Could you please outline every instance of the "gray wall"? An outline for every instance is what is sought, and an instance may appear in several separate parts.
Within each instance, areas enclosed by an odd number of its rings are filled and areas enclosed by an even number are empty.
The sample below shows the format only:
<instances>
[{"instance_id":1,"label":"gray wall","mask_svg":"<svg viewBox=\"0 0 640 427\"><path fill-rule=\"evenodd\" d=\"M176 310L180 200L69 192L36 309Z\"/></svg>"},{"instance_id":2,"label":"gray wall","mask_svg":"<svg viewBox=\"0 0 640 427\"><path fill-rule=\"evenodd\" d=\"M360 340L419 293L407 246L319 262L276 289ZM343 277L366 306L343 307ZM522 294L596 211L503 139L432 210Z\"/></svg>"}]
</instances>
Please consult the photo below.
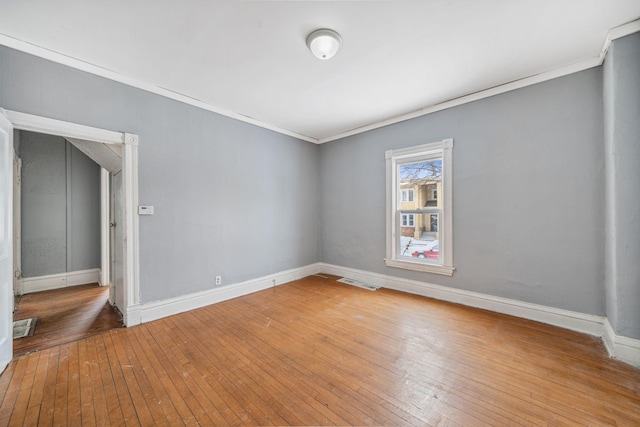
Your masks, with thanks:
<instances>
[{"instance_id":1,"label":"gray wall","mask_svg":"<svg viewBox=\"0 0 640 427\"><path fill-rule=\"evenodd\" d=\"M22 160L22 179L21 183L22 211L21 225L22 231L22 265L23 277L33 277L96 268L100 268L100 167L78 150L60 137L20 131L20 156Z\"/></svg>"},{"instance_id":2,"label":"gray wall","mask_svg":"<svg viewBox=\"0 0 640 427\"><path fill-rule=\"evenodd\" d=\"M68 142L66 142L67 152L67 271L77 271L101 267L101 232L100 228L101 218L100 207L101 203L100 166Z\"/></svg>"},{"instance_id":3,"label":"gray wall","mask_svg":"<svg viewBox=\"0 0 640 427\"><path fill-rule=\"evenodd\" d=\"M66 143L63 138L36 134L29 132L20 132L21 140L19 156L22 160L21 198L22 260L22 277L34 277L67 272L66 239L67 222L66 217Z\"/></svg>"},{"instance_id":4,"label":"gray wall","mask_svg":"<svg viewBox=\"0 0 640 427\"><path fill-rule=\"evenodd\" d=\"M604 205L602 75L600 67L566 77L474 102L320 146L321 239L321 260L329 263L591 314L604 315ZM454 138L453 192L454 276L448 277L385 267L385 150L412 146L445 139Z\"/></svg>"},{"instance_id":5,"label":"gray wall","mask_svg":"<svg viewBox=\"0 0 640 427\"><path fill-rule=\"evenodd\" d=\"M140 270L141 302L149 302L213 288L215 275L223 276L223 284L240 282L272 273L313 263L318 260L318 147L314 145L63 66L0 46L0 105L4 108L106 129L135 133L140 136L139 157L139 203L155 206L155 216L140 217Z\"/></svg>"},{"instance_id":6,"label":"gray wall","mask_svg":"<svg viewBox=\"0 0 640 427\"><path fill-rule=\"evenodd\" d=\"M233 283L319 261L597 315L605 315L605 207L603 144L604 122L601 67L350 137L319 147L2 47L0 47L0 105L6 108L92 126L140 134L140 203L155 205L156 215L140 218L141 300L147 302L211 288L215 275L222 275L224 283ZM454 138L454 262L457 270L452 278L385 267L383 262L385 243L385 189L384 151L450 138Z\"/></svg>"},{"instance_id":7,"label":"gray wall","mask_svg":"<svg viewBox=\"0 0 640 427\"><path fill-rule=\"evenodd\" d=\"M640 32L614 41L610 47L604 65L604 84L606 187L606 221L607 229L606 252L606 314L616 334L640 339L640 69Z\"/></svg>"}]
</instances>

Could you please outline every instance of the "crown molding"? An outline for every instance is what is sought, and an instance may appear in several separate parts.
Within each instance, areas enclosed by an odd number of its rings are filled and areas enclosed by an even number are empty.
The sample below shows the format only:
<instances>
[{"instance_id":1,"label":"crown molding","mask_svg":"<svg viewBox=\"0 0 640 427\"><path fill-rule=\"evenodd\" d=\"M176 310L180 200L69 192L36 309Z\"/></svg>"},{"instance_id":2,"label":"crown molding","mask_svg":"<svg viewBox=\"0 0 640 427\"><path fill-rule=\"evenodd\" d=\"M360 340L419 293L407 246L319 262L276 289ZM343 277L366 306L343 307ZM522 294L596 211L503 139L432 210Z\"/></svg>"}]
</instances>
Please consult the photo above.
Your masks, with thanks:
<instances>
[{"instance_id":1,"label":"crown molding","mask_svg":"<svg viewBox=\"0 0 640 427\"><path fill-rule=\"evenodd\" d=\"M604 42L599 56L600 64L604 62L605 57L608 50L612 41L640 31L640 19L613 28L609 30Z\"/></svg>"},{"instance_id":2,"label":"crown molding","mask_svg":"<svg viewBox=\"0 0 640 427\"><path fill-rule=\"evenodd\" d=\"M337 140L386 126L412 119L457 106L536 84L582 71L602 65L610 45L615 40L640 31L640 19L609 29L599 56L556 69L517 80L488 89L469 94L408 113L328 137L319 139L320 144Z\"/></svg>"},{"instance_id":3,"label":"crown molding","mask_svg":"<svg viewBox=\"0 0 640 427\"><path fill-rule=\"evenodd\" d=\"M190 105L234 119L251 124L285 135L316 144L321 144L334 141L436 112L550 80L602 65L611 43L617 39L640 31L640 19L609 29L599 56L563 67L520 79L504 84L469 94L437 104L424 107L418 110L320 139L290 131L232 111L217 107L200 100L142 81L119 74L115 72L29 43L0 33L0 44L42 58L105 78Z\"/></svg>"},{"instance_id":4,"label":"crown molding","mask_svg":"<svg viewBox=\"0 0 640 427\"><path fill-rule=\"evenodd\" d=\"M528 77L466 95L450 100L430 106L425 107L415 111L341 133L318 140L320 144L334 141L365 132L412 119L468 103L504 93L536 84L571 74L601 65L601 63L598 58L593 58L564 67Z\"/></svg>"},{"instance_id":5,"label":"crown molding","mask_svg":"<svg viewBox=\"0 0 640 427\"><path fill-rule=\"evenodd\" d=\"M0 44L13 49L82 71L133 87L209 111L234 119L254 125L285 135L317 144L319 140L311 137L287 130L261 121L241 114L218 107L180 93L157 86L151 83L144 82L86 62L21 40L0 33Z\"/></svg>"}]
</instances>

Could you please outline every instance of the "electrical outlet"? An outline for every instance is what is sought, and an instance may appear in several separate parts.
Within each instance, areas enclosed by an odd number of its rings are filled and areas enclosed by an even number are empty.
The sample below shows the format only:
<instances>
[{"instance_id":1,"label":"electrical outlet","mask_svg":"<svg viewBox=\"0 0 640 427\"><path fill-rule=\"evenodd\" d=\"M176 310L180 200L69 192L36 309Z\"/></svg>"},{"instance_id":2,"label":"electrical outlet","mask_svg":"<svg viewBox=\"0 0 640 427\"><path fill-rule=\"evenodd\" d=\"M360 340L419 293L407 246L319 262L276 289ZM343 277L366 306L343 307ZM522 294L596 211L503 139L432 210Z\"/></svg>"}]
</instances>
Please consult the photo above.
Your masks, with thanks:
<instances>
[{"instance_id":1,"label":"electrical outlet","mask_svg":"<svg viewBox=\"0 0 640 427\"><path fill-rule=\"evenodd\" d=\"M215 285L221 285L222 281L222 277L220 276L216 276L215 279Z\"/></svg>"}]
</instances>

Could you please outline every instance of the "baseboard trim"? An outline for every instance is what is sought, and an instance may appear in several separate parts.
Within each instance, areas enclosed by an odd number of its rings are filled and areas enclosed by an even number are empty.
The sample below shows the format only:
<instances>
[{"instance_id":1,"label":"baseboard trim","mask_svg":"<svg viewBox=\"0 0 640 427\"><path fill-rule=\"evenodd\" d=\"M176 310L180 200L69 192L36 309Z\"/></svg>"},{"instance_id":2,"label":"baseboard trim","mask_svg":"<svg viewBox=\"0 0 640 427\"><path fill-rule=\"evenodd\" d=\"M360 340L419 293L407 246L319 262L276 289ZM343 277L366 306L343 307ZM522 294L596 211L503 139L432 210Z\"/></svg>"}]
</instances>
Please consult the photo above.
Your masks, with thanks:
<instances>
[{"instance_id":1,"label":"baseboard trim","mask_svg":"<svg viewBox=\"0 0 640 427\"><path fill-rule=\"evenodd\" d=\"M239 283L219 287L204 291L154 302L139 305L139 323L145 323L165 317L195 309L242 296L300 279L307 276L319 273L319 263L276 273ZM127 324L136 319L129 319L129 313L127 313Z\"/></svg>"},{"instance_id":2,"label":"baseboard trim","mask_svg":"<svg viewBox=\"0 0 640 427\"><path fill-rule=\"evenodd\" d=\"M141 312L142 312L140 304L136 304L127 307L123 316L123 320L125 327L129 327L141 324L142 322Z\"/></svg>"},{"instance_id":3,"label":"baseboard trim","mask_svg":"<svg viewBox=\"0 0 640 427\"><path fill-rule=\"evenodd\" d=\"M610 356L621 361L640 368L640 340L632 338L617 335L614 330L608 319L605 317L604 326L604 330L603 341Z\"/></svg>"},{"instance_id":4,"label":"baseboard trim","mask_svg":"<svg viewBox=\"0 0 640 427\"><path fill-rule=\"evenodd\" d=\"M344 267L329 264L321 263L320 267L322 272L335 275L348 277L360 280L386 288L483 309L536 321L596 336L602 337L604 332L604 317L576 312L494 296L432 284Z\"/></svg>"},{"instance_id":5,"label":"baseboard trim","mask_svg":"<svg viewBox=\"0 0 640 427\"><path fill-rule=\"evenodd\" d=\"M386 288L483 309L536 321L596 336L601 337L610 356L640 368L640 340L616 335L608 320L604 317L566 310L458 289L340 266L324 263L316 263L301 267L276 273L243 282L159 301L134 306L127 308L126 319L127 326L133 326L242 296L294 281L310 275L323 273L352 278Z\"/></svg>"},{"instance_id":6,"label":"baseboard trim","mask_svg":"<svg viewBox=\"0 0 640 427\"><path fill-rule=\"evenodd\" d=\"M21 294L26 294L36 292L92 283L98 283L100 278L100 268L70 272L34 277L22 278Z\"/></svg>"}]
</instances>

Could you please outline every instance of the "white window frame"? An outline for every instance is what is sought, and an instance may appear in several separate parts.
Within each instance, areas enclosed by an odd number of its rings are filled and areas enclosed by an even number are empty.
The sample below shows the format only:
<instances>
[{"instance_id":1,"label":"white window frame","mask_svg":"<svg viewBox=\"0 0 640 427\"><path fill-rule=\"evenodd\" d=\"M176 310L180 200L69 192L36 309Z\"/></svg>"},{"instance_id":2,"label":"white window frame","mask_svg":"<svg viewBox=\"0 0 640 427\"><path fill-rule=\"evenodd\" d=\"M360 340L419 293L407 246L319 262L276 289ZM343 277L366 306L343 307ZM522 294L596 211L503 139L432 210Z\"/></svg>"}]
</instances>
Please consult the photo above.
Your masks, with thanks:
<instances>
[{"instance_id":1,"label":"white window frame","mask_svg":"<svg viewBox=\"0 0 640 427\"><path fill-rule=\"evenodd\" d=\"M452 185L453 177L452 173L453 139L444 139L444 140L418 146L394 150L385 151L386 165L386 209L387 213L386 222L386 258L384 259L386 266L391 267L452 276L455 269L453 265L453 238ZM421 262L399 258L400 225L401 215L399 207L397 170L399 165L418 161L438 155L442 157L441 199L441 208L442 212L438 226L441 235L439 240L440 262Z\"/></svg>"},{"instance_id":2,"label":"white window frame","mask_svg":"<svg viewBox=\"0 0 640 427\"><path fill-rule=\"evenodd\" d=\"M414 202L414 196L415 198L414 189L412 188L410 189L401 189L401 202Z\"/></svg>"}]
</instances>

